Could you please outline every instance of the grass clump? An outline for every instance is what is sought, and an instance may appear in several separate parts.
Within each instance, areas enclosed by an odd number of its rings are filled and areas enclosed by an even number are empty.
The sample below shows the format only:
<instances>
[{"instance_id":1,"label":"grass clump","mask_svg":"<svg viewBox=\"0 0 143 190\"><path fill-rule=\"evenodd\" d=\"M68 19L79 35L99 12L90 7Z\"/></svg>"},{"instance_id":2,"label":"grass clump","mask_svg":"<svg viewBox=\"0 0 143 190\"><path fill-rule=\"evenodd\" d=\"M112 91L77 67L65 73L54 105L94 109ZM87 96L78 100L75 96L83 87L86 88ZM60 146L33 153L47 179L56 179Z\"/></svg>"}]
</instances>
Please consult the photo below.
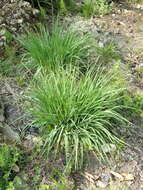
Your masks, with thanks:
<instances>
[{"instance_id":1,"label":"grass clump","mask_svg":"<svg viewBox=\"0 0 143 190\"><path fill-rule=\"evenodd\" d=\"M106 0L85 0L83 1L82 12L85 17L88 17L96 15L102 15L106 14L110 12L112 8L111 7Z\"/></svg>"},{"instance_id":2,"label":"grass clump","mask_svg":"<svg viewBox=\"0 0 143 190\"><path fill-rule=\"evenodd\" d=\"M93 71L89 71L84 75L80 74L76 71L66 71L62 70L55 73L51 73L50 76L42 76L31 90L30 109L30 113L35 117L35 123L41 127L43 131L44 136L46 139L44 148L48 155L52 153L58 154L58 152L63 152L66 158L66 163L72 163L72 165L75 169L80 168L83 164L83 160L85 153L92 150L96 151L97 155L103 156L106 154L102 148L107 143L116 143L121 141L117 137L112 134L112 130L115 125L119 125L126 120L120 115L120 113L122 106L118 102L121 97L121 93L122 89L116 89L110 86L110 82L112 77L108 75L102 75L102 72L99 72L95 75Z\"/></svg>"},{"instance_id":3,"label":"grass clump","mask_svg":"<svg viewBox=\"0 0 143 190\"><path fill-rule=\"evenodd\" d=\"M27 50L29 55L32 57L31 65L35 68L42 67L46 70L49 71L53 71L57 69L57 68L64 67L70 63L76 64L81 63L79 64L83 63L83 59L88 56L88 51L86 50L90 47L87 44L89 37L87 36L81 36L75 32L68 30L65 31L64 28L57 25L54 25L50 33L47 28L41 27L40 28L40 32L37 33L33 32L28 32L27 38L19 40L21 41L21 42Z\"/></svg>"}]
</instances>

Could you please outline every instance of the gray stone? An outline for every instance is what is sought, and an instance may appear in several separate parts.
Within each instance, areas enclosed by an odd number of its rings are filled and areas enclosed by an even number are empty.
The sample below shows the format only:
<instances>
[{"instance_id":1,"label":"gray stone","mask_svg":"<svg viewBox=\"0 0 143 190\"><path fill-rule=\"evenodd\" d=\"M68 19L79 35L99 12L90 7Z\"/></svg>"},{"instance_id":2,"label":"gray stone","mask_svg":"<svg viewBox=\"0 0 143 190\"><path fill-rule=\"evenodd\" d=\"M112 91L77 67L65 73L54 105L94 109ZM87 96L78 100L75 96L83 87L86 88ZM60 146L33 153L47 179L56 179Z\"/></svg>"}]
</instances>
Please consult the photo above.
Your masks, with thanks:
<instances>
[{"instance_id":1,"label":"gray stone","mask_svg":"<svg viewBox=\"0 0 143 190\"><path fill-rule=\"evenodd\" d=\"M3 30L7 30L13 34L14 35L20 34L25 30L21 29L23 28L23 23L27 26L35 20L36 22L37 13L38 15L39 11L31 7L30 3L22 0L4 0L0 2L0 46L2 49L6 45L7 41L5 37L2 36L6 35L3 33ZM2 28L2 32L1 30Z\"/></svg>"},{"instance_id":2,"label":"gray stone","mask_svg":"<svg viewBox=\"0 0 143 190\"><path fill-rule=\"evenodd\" d=\"M0 133L1 133L8 138L6 139L13 142L20 142L20 138L18 134L19 133L17 133L10 128L12 127L9 127L6 123L2 122L4 123L0 122Z\"/></svg>"},{"instance_id":3,"label":"gray stone","mask_svg":"<svg viewBox=\"0 0 143 190\"><path fill-rule=\"evenodd\" d=\"M106 153L110 153L116 151L116 147L115 144L105 144L101 146L102 151Z\"/></svg>"}]
</instances>

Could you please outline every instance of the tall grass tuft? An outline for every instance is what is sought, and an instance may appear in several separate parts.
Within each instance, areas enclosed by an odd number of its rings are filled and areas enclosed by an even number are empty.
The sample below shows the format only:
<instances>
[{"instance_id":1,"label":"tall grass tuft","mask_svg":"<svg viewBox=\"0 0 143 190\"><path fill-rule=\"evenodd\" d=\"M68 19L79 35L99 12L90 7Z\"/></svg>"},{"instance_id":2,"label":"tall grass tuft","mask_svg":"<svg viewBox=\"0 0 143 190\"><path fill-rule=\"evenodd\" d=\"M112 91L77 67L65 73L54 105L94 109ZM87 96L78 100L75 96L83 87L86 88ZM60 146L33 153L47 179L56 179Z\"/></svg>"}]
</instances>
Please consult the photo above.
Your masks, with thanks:
<instances>
[{"instance_id":1,"label":"tall grass tuft","mask_svg":"<svg viewBox=\"0 0 143 190\"><path fill-rule=\"evenodd\" d=\"M99 71L94 74L93 70L88 71L85 75L83 75L75 70L71 71L61 70L56 73L52 73L48 76L41 76L31 90L30 107L30 112L34 116L36 124L41 127L46 138L44 149L49 155L54 152L56 154L61 151L65 155L67 164L71 162L75 169L80 168L83 164L85 153L92 150L96 151L97 155L104 157L105 153L103 148L106 143L117 143L121 141L112 133L112 129L117 126L126 121L120 113L122 107L119 103L121 98L121 93L123 89L116 89L112 86L110 86L110 81L112 81L111 75L109 74L103 76L101 71Z\"/></svg>"},{"instance_id":2,"label":"tall grass tuft","mask_svg":"<svg viewBox=\"0 0 143 190\"><path fill-rule=\"evenodd\" d=\"M81 9L84 16L86 17L90 17L96 15L103 15L108 13L111 12L112 8L112 6L108 4L107 0L84 0L83 3L83 5Z\"/></svg>"},{"instance_id":3,"label":"tall grass tuft","mask_svg":"<svg viewBox=\"0 0 143 190\"><path fill-rule=\"evenodd\" d=\"M80 63L81 64L83 63L83 59L87 57L89 45L86 44L88 44L89 36L85 35L86 36L81 36L75 32L72 31L67 29L65 32L64 28L55 24L52 29L50 33L47 28L44 27L40 27L40 31L36 33L37 32L28 32L27 37L25 38L21 38L20 40L24 47L27 49L28 53L32 58L31 64L34 68L41 67L41 66L45 69L49 71L53 71L60 67L64 67L70 63L72 63L76 65Z\"/></svg>"},{"instance_id":4,"label":"tall grass tuft","mask_svg":"<svg viewBox=\"0 0 143 190\"><path fill-rule=\"evenodd\" d=\"M35 5L37 5L45 7L46 9L50 9L51 8L57 12L56 10L58 10L58 12L62 12L65 11L63 12L67 11L66 12L71 8L72 8L74 4L74 0L28 0Z\"/></svg>"}]
</instances>

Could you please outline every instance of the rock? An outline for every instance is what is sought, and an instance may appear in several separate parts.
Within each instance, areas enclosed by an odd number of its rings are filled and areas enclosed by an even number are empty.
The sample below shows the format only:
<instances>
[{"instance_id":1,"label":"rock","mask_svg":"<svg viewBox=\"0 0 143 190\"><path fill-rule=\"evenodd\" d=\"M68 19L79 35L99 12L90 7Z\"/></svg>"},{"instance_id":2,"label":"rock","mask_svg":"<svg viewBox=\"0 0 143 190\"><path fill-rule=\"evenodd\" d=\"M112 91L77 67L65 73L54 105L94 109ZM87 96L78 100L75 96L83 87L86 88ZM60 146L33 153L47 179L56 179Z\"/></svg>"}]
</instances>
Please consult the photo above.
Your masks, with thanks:
<instances>
[{"instance_id":1,"label":"rock","mask_svg":"<svg viewBox=\"0 0 143 190\"><path fill-rule=\"evenodd\" d=\"M104 47L104 43L102 42L100 42L98 43L99 47L103 48Z\"/></svg>"},{"instance_id":2,"label":"rock","mask_svg":"<svg viewBox=\"0 0 143 190\"><path fill-rule=\"evenodd\" d=\"M134 180L134 176L131 174L126 173L122 173L122 177L123 176L125 181L130 181Z\"/></svg>"},{"instance_id":3,"label":"rock","mask_svg":"<svg viewBox=\"0 0 143 190\"><path fill-rule=\"evenodd\" d=\"M77 189L78 190L85 190L85 184L81 184Z\"/></svg>"},{"instance_id":4,"label":"rock","mask_svg":"<svg viewBox=\"0 0 143 190\"><path fill-rule=\"evenodd\" d=\"M98 186L96 187L103 188L107 188L105 187L109 184L105 183L101 182L103 181L98 180L96 184Z\"/></svg>"},{"instance_id":5,"label":"rock","mask_svg":"<svg viewBox=\"0 0 143 190\"><path fill-rule=\"evenodd\" d=\"M105 153L110 153L116 151L116 146L113 144L105 144L101 146L102 151Z\"/></svg>"},{"instance_id":6,"label":"rock","mask_svg":"<svg viewBox=\"0 0 143 190\"><path fill-rule=\"evenodd\" d=\"M15 164L14 165L12 168L12 170L18 173L20 171L19 167Z\"/></svg>"},{"instance_id":7,"label":"rock","mask_svg":"<svg viewBox=\"0 0 143 190\"><path fill-rule=\"evenodd\" d=\"M122 173L120 174L113 171L109 172L115 177L119 179L121 181L133 181L134 180L134 176L132 174L128 173ZM134 170L133 169L133 171L134 171Z\"/></svg>"},{"instance_id":8,"label":"rock","mask_svg":"<svg viewBox=\"0 0 143 190\"><path fill-rule=\"evenodd\" d=\"M110 181L111 177L110 173L102 173L101 177L100 175L102 181L106 183L108 183Z\"/></svg>"},{"instance_id":9,"label":"rock","mask_svg":"<svg viewBox=\"0 0 143 190\"><path fill-rule=\"evenodd\" d=\"M98 35L99 26L98 28L97 25L92 21L86 20L88 21L83 20L85 21L81 20L83 21L79 21L72 24L71 24L70 28L71 26L71 30L75 31L81 34L91 34L91 33L95 35L95 36Z\"/></svg>"},{"instance_id":10,"label":"rock","mask_svg":"<svg viewBox=\"0 0 143 190\"><path fill-rule=\"evenodd\" d=\"M37 16L39 13L40 12L36 9L33 9L29 2L28 2L21 0L2 0L0 3L0 48L4 47L6 45L7 41L8 40L1 37L5 37L5 33L4 35L3 30L8 31L14 35L20 34L24 31L23 28L23 23L25 27L26 25L27 27L30 23L31 24L36 21Z\"/></svg>"},{"instance_id":11,"label":"rock","mask_svg":"<svg viewBox=\"0 0 143 190\"><path fill-rule=\"evenodd\" d=\"M125 180L124 179L124 177L118 173L113 171L109 172L117 179L121 181Z\"/></svg>"},{"instance_id":12,"label":"rock","mask_svg":"<svg viewBox=\"0 0 143 190\"><path fill-rule=\"evenodd\" d=\"M127 14L129 11L126 9L124 9L124 13Z\"/></svg>"},{"instance_id":13,"label":"rock","mask_svg":"<svg viewBox=\"0 0 143 190\"><path fill-rule=\"evenodd\" d=\"M24 139L26 139L23 144L25 148L27 148L28 151L30 151L34 149L35 147L39 147L43 145L43 142L41 138L39 137L37 137L33 135L29 135Z\"/></svg>"},{"instance_id":14,"label":"rock","mask_svg":"<svg viewBox=\"0 0 143 190\"><path fill-rule=\"evenodd\" d=\"M142 8L140 4L137 4L136 8L140 9L141 8Z\"/></svg>"},{"instance_id":15,"label":"rock","mask_svg":"<svg viewBox=\"0 0 143 190\"><path fill-rule=\"evenodd\" d=\"M0 103L0 122L3 122L5 120L4 115L4 107L2 103Z\"/></svg>"},{"instance_id":16,"label":"rock","mask_svg":"<svg viewBox=\"0 0 143 190\"><path fill-rule=\"evenodd\" d=\"M95 181L99 179L99 176L93 175L87 172L84 172L83 176L91 183L94 184Z\"/></svg>"},{"instance_id":17,"label":"rock","mask_svg":"<svg viewBox=\"0 0 143 190\"><path fill-rule=\"evenodd\" d=\"M140 181L143 182L143 176L140 176Z\"/></svg>"},{"instance_id":18,"label":"rock","mask_svg":"<svg viewBox=\"0 0 143 190\"><path fill-rule=\"evenodd\" d=\"M17 21L18 24L22 24L23 22L23 18L19 19Z\"/></svg>"},{"instance_id":19,"label":"rock","mask_svg":"<svg viewBox=\"0 0 143 190\"><path fill-rule=\"evenodd\" d=\"M7 139L6 140L10 142L20 142L20 138L19 134L14 131L5 123L0 122L0 133L2 133Z\"/></svg>"},{"instance_id":20,"label":"rock","mask_svg":"<svg viewBox=\"0 0 143 190\"><path fill-rule=\"evenodd\" d=\"M5 108L3 102L2 104L2 100L0 100L0 133L2 133L2 135L6 136L8 139L9 140L13 142L20 142L20 138L18 134L19 133L17 133L11 129L11 127L6 124L5 121L5 115L4 117L5 112Z\"/></svg>"},{"instance_id":21,"label":"rock","mask_svg":"<svg viewBox=\"0 0 143 190\"><path fill-rule=\"evenodd\" d=\"M14 101L12 102L9 101L6 105L5 114L6 114L7 122L9 123L13 123L13 121L15 121L19 118L21 117L22 113L21 109L19 109L21 108L17 106L19 105L16 105ZM20 121L18 122L17 120L17 123L20 123Z\"/></svg>"},{"instance_id":22,"label":"rock","mask_svg":"<svg viewBox=\"0 0 143 190\"><path fill-rule=\"evenodd\" d=\"M32 10L33 14L34 15L35 15L39 14L39 10L35 9Z\"/></svg>"},{"instance_id":23,"label":"rock","mask_svg":"<svg viewBox=\"0 0 143 190\"><path fill-rule=\"evenodd\" d=\"M103 23L98 24L96 21L96 19L90 19L92 20L87 20L73 21L70 26L70 29L75 32L81 35L86 35L86 34L90 36L91 38L92 43L91 44L90 42L91 46L97 44L95 45L100 45L100 47L104 47L106 45L114 41L114 36L113 38L112 32L107 32L105 28L105 24Z\"/></svg>"}]
</instances>

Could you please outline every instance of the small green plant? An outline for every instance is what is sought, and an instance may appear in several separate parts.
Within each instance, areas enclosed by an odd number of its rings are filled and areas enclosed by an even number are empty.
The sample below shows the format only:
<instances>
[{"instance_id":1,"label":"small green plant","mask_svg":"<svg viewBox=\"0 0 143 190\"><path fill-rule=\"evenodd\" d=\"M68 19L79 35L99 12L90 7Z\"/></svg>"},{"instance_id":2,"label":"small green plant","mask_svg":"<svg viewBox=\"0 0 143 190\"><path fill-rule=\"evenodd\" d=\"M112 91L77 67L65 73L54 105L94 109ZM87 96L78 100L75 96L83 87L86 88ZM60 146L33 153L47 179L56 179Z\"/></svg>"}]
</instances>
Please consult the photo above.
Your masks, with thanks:
<instances>
[{"instance_id":1,"label":"small green plant","mask_svg":"<svg viewBox=\"0 0 143 190\"><path fill-rule=\"evenodd\" d=\"M143 118L143 111L142 113L143 107L143 93L135 94L128 92L130 91L125 91L124 94L124 100L123 98L124 102L124 105L129 108L133 108L129 110L131 111L128 110L128 115L129 117L133 116L137 116L138 117Z\"/></svg>"},{"instance_id":2,"label":"small green plant","mask_svg":"<svg viewBox=\"0 0 143 190\"><path fill-rule=\"evenodd\" d=\"M74 0L59 0L58 3L58 7L60 12L62 13L66 13L70 10L73 10L73 12L75 8L76 9L74 4Z\"/></svg>"},{"instance_id":3,"label":"small green plant","mask_svg":"<svg viewBox=\"0 0 143 190\"><path fill-rule=\"evenodd\" d=\"M8 183L11 172L15 164L18 160L19 156L19 153L17 148L11 145L1 144L0 147L0 170L1 174L0 183L0 187L2 190L6 190L5 189Z\"/></svg>"},{"instance_id":4,"label":"small green plant","mask_svg":"<svg viewBox=\"0 0 143 190\"><path fill-rule=\"evenodd\" d=\"M53 179L55 178L52 173L50 177L51 179L51 184L49 185L40 184L40 185L39 189L36 190L52 190L56 189L61 190L71 190L75 189L73 183L72 183L68 180L67 176L65 176L62 174L58 172L58 175L57 173L55 174L56 178L57 179Z\"/></svg>"},{"instance_id":5,"label":"small green plant","mask_svg":"<svg viewBox=\"0 0 143 190\"><path fill-rule=\"evenodd\" d=\"M57 9L59 13L67 13L69 9L70 10L72 7L73 9L74 1L75 0L32 0L30 1L34 4L32 5L38 5L40 7L45 7L48 12L49 7L50 8L53 10L55 11L53 12L58 12L56 11Z\"/></svg>"},{"instance_id":6,"label":"small green plant","mask_svg":"<svg viewBox=\"0 0 143 190\"><path fill-rule=\"evenodd\" d=\"M129 72L128 66L125 65L119 60L117 61L116 62L112 64L110 69L113 74L114 75L115 75L112 81L112 84L114 87L127 89L128 83L129 83L128 80L129 82L128 78ZM116 72L116 76L115 74Z\"/></svg>"},{"instance_id":7,"label":"small green plant","mask_svg":"<svg viewBox=\"0 0 143 190\"><path fill-rule=\"evenodd\" d=\"M111 4L110 6L106 0L85 0L83 1L82 12L85 17L95 16L93 15L100 15L98 14L103 15L109 13L111 10Z\"/></svg>"},{"instance_id":8,"label":"small green plant","mask_svg":"<svg viewBox=\"0 0 143 190\"><path fill-rule=\"evenodd\" d=\"M15 72L16 66L12 63L13 59L11 56L10 58L9 58L5 60L0 60L0 74L3 76L10 77L15 76Z\"/></svg>"},{"instance_id":9,"label":"small green plant","mask_svg":"<svg viewBox=\"0 0 143 190\"><path fill-rule=\"evenodd\" d=\"M54 25L51 32L47 31L49 30L43 27L41 28L39 33L28 32L27 38L24 39L24 38L20 40L21 42L27 50L29 55L32 57L31 66L33 66L33 69L38 67L42 67L46 70L51 71L53 71L58 68L63 67L64 67L70 63L72 63L76 65L79 63L83 63L83 59L88 56L88 51L86 50L90 47L87 44L89 37L87 36L80 36L76 33L72 31L68 30L65 31L64 28L57 25Z\"/></svg>"},{"instance_id":10,"label":"small green plant","mask_svg":"<svg viewBox=\"0 0 143 190\"><path fill-rule=\"evenodd\" d=\"M30 186L26 184L25 177L26 176L19 177L17 175L11 183L10 181L6 189L7 190L16 190L20 189L21 190L40 190L35 188L36 187L30 187Z\"/></svg>"},{"instance_id":11,"label":"small green plant","mask_svg":"<svg viewBox=\"0 0 143 190\"><path fill-rule=\"evenodd\" d=\"M6 41L9 45L12 41L13 39L14 38L12 33L10 33L7 29L5 32Z\"/></svg>"},{"instance_id":12,"label":"small green plant","mask_svg":"<svg viewBox=\"0 0 143 190\"><path fill-rule=\"evenodd\" d=\"M113 60L117 60L116 61L120 59L120 57L121 59L120 54L116 47L113 43L108 43L108 44L100 46L101 45L96 46L95 51L96 49L96 54L98 58L99 63L109 63L113 61Z\"/></svg>"},{"instance_id":13,"label":"small green plant","mask_svg":"<svg viewBox=\"0 0 143 190\"><path fill-rule=\"evenodd\" d=\"M106 74L107 75L102 76L102 72L98 72L95 74L90 70L84 75L83 75L75 70L71 71L66 71L62 70L55 73L51 73L48 77L46 76L41 76L35 85L31 90L32 92L30 100L31 106L29 110L31 114L35 117L35 123L41 127L45 141L44 149L47 153L49 155L54 152L56 156L60 151L65 154L67 166L70 162L75 169L80 168L83 164L84 156L86 152L93 150L97 152L97 154L104 158L105 153L101 148L107 143L116 143L121 141L112 134L112 129L116 123L118 125L127 120L125 120L120 114L122 105L118 104L119 99L121 99L121 95L122 89L113 88L110 83L112 77Z\"/></svg>"},{"instance_id":14,"label":"small green plant","mask_svg":"<svg viewBox=\"0 0 143 190\"><path fill-rule=\"evenodd\" d=\"M0 59L0 73L2 76L11 77L15 76L15 75L17 72L18 66L19 61L20 63L20 56L17 56L16 53L17 49L16 51L16 47L11 46L13 45L8 45L8 44L5 46L3 58Z\"/></svg>"}]
</instances>

